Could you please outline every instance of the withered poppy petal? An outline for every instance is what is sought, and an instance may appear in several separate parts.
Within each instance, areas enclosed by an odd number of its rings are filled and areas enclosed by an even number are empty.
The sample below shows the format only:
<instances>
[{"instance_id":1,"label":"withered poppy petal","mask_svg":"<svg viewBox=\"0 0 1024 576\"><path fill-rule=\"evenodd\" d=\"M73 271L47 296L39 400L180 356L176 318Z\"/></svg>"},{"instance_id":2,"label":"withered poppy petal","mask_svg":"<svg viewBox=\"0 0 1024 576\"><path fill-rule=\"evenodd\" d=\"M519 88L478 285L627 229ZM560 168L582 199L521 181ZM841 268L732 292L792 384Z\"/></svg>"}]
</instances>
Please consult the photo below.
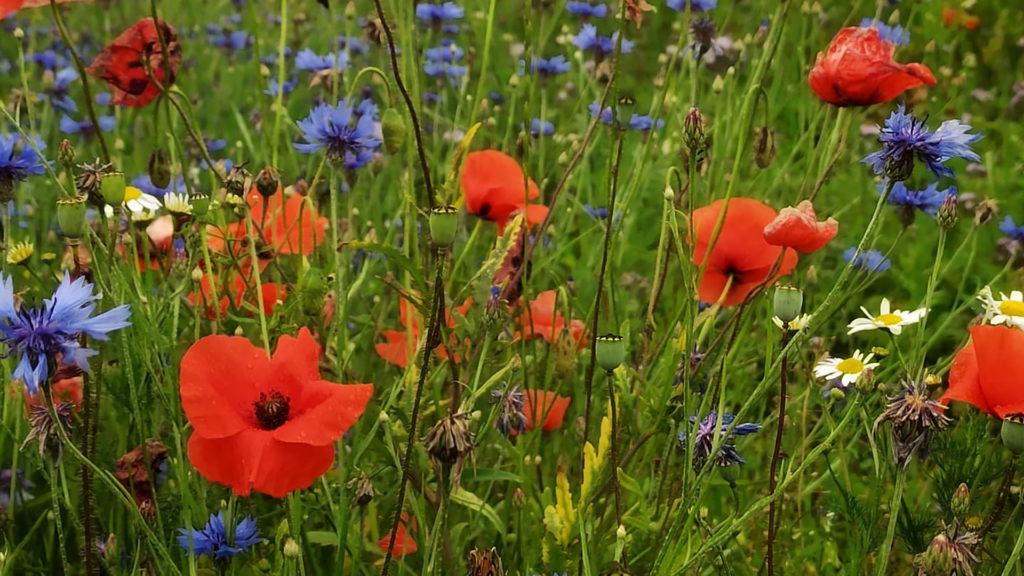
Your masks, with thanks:
<instances>
[{"instance_id":1,"label":"withered poppy petal","mask_svg":"<svg viewBox=\"0 0 1024 576\"><path fill-rule=\"evenodd\" d=\"M306 383L303 387L300 395L292 399L291 409L294 415L286 423L272 432L275 438L280 441L316 445L329 445L344 434L360 417L373 393L373 384L338 384L319 380Z\"/></svg>"}]
</instances>

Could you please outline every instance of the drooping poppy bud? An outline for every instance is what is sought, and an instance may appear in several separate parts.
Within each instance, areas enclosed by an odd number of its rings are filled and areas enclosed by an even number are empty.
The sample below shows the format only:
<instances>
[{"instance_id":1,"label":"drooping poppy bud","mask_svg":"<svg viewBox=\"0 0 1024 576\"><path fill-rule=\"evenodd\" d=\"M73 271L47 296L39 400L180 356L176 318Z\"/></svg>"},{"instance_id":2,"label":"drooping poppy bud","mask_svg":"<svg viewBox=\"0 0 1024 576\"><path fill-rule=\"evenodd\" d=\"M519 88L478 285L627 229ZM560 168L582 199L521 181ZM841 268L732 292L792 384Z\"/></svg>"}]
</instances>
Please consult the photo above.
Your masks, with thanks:
<instances>
[{"instance_id":1,"label":"drooping poppy bud","mask_svg":"<svg viewBox=\"0 0 1024 576\"><path fill-rule=\"evenodd\" d=\"M405 141L406 129L405 121L399 112L393 108L388 108L384 112L381 118L381 129L385 150L392 155L397 154L401 149Z\"/></svg>"},{"instance_id":2,"label":"drooping poppy bud","mask_svg":"<svg viewBox=\"0 0 1024 576\"><path fill-rule=\"evenodd\" d=\"M762 169L768 168L774 162L776 155L776 148L774 131L766 127L761 127L757 132L757 137L755 144L754 158L757 166Z\"/></svg>"},{"instance_id":3,"label":"drooping poppy bud","mask_svg":"<svg viewBox=\"0 0 1024 576\"><path fill-rule=\"evenodd\" d=\"M147 168L148 174L153 185L158 188L167 188L171 180L171 172L170 159L166 151L161 148L156 148L151 154L148 160Z\"/></svg>"}]
</instances>

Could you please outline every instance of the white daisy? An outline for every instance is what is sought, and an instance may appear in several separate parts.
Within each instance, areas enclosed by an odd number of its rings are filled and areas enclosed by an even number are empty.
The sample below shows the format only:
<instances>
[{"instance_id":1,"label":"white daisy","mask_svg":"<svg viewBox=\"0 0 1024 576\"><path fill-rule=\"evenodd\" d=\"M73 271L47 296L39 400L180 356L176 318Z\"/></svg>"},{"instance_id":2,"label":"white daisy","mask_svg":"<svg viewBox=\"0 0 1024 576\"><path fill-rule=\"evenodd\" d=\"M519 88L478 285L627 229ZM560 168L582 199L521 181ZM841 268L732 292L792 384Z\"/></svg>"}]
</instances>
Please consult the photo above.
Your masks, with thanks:
<instances>
[{"instance_id":1,"label":"white daisy","mask_svg":"<svg viewBox=\"0 0 1024 576\"><path fill-rule=\"evenodd\" d=\"M1004 325L1024 330L1024 292L1013 290L1008 297L1005 293L1000 293L1000 299L994 298L990 287L986 286L979 294L978 299L984 303L985 309L985 321L993 325Z\"/></svg>"},{"instance_id":2,"label":"white daisy","mask_svg":"<svg viewBox=\"0 0 1024 576\"><path fill-rule=\"evenodd\" d=\"M789 330L796 331L803 329L809 322L811 318L811 314L803 314L789 323ZM771 321L780 329L784 328L782 320L776 316L774 316Z\"/></svg>"},{"instance_id":3,"label":"white daisy","mask_svg":"<svg viewBox=\"0 0 1024 576\"><path fill-rule=\"evenodd\" d=\"M926 309L922 308L912 311L892 310L888 298L882 298L879 314L875 315L871 313L865 308L860 307L866 317L853 320L848 326L848 334L864 331L880 329L888 330L895 335L900 334L903 326L914 324L920 321L926 313Z\"/></svg>"},{"instance_id":4,"label":"white daisy","mask_svg":"<svg viewBox=\"0 0 1024 576\"><path fill-rule=\"evenodd\" d=\"M143 222L154 219L158 212L163 205L157 197L145 193L133 186L126 186L125 199L123 205L127 210L131 221L136 222ZM108 205L104 207L105 212L108 217L113 217L114 211L112 207Z\"/></svg>"},{"instance_id":5,"label":"white daisy","mask_svg":"<svg viewBox=\"0 0 1024 576\"><path fill-rule=\"evenodd\" d=\"M820 361L815 365L813 372L816 377L831 380L841 378L842 385L851 385L856 383L861 376L877 367L879 363L870 361L874 358L874 353L869 353L865 356L857 349L850 358L835 357Z\"/></svg>"},{"instance_id":6,"label":"white daisy","mask_svg":"<svg viewBox=\"0 0 1024 576\"><path fill-rule=\"evenodd\" d=\"M187 192L178 193L172 192L167 192L163 198L163 204L167 211L173 214L192 214L192 207L189 196Z\"/></svg>"}]
</instances>

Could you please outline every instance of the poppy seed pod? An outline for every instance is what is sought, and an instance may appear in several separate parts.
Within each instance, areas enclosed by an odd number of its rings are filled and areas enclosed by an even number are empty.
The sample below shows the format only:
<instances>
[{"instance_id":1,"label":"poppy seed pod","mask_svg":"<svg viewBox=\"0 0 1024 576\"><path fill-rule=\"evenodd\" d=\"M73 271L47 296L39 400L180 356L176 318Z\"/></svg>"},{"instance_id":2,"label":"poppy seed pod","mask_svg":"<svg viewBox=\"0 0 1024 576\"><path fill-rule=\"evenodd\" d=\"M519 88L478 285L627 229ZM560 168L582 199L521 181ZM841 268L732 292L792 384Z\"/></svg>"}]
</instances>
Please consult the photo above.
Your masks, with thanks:
<instances>
[{"instance_id":1,"label":"poppy seed pod","mask_svg":"<svg viewBox=\"0 0 1024 576\"><path fill-rule=\"evenodd\" d=\"M780 286L775 289L773 300L773 308L776 316L785 323L791 322L798 318L802 310L803 298L802 291L795 287L791 286Z\"/></svg>"},{"instance_id":2,"label":"poppy seed pod","mask_svg":"<svg viewBox=\"0 0 1024 576\"><path fill-rule=\"evenodd\" d=\"M434 208L431 213L429 219L429 225L431 238L435 245L440 248L448 248L453 244L458 230L458 209L452 206L444 206Z\"/></svg>"},{"instance_id":3,"label":"poppy seed pod","mask_svg":"<svg viewBox=\"0 0 1024 576\"><path fill-rule=\"evenodd\" d=\"M78 195L80 196L63 197L57 200L57 222L62 234L67 238L73 240L78 240L85 234L86 228L86 203L87 197Z\"/></svg>"},{"instance_id":4,"label":"poppy seed pod","mask_svg":"<svg viewBox=\"0 0 1024 576\"><path fill-rule=\"evenodd\" d=\"M598 365L607 372L613 371L625 361L626 351L624 340L621 336L613 334L607 334L596 337L596 345L595 354Z\"/></svg>"},{"instance_id":5,"label":"poppy seed pod","mask_svg":"<svg viewBox=\"0 0 1024 576\"><path fill-rule=\"evenodd\" d=\"M401 149L405 141L406 131L405 121L399 112L393 108L388 108L384 112L381 118L381 130L386 153L393 155L398 153Z\"/></svg>"},{"instance_id":6,"label":"poppy seed pod","mask_svg":"<svg viewBox=\"0 0 1024 576\"><path fill-rule=\"evenodd\" d=\"M158 188L165 188L170 185L171 173L170 159L166 151L161 148L157 148L151 154L149 158L147 168L148 174L153 185Z\"/></svg>"},{"instance_id":7,"label":"poppy seed pod","mask_svg":"<svg viewBox=\"0 0 1024 576\"><path fill-rule=\"evenodd\" d=\"M1024 452L1024 414L1012 414L1003 419L1001 430L1001 438L1003 443L1014 455L1018 456Z\"/></svg>"},{"instance_id":8,"label":"poppy seed pod","mask_svg":"<svg viewBox=\"0 0 1024 576\"><path fill-rule=\"evenodd\" d=\"M616 120L621 127L627 127L632 118L636 105L635 99L632 96L626 95L619 98L615 108Z\"/></svg>"},{"instance_id":9,"label":"poppy seed pod","mask_svg":"<svg viewBox=\"0 0 1024 576\"><path fill-rule=\"evenodd\" d=\"M211 204L211 200L209 196L201 193L197 193L191 197L192 214L197 217L203 217L208 213Z\"/></svg>"},{"instance_id":10,"label":"poppy seed pod","mask_svg":"<svg viewBox=\"0 0 1024 576\"><path fill-rule=\"evenodd\" d=\"M279 189L281 182L279 174L275 168L267 166L258 173L255 182L255 186L258 193L265 198L272 196Z\"/></svg>"},{"instance_id":11,"label":"poppy seed pod","mask_svg":"<svg viewBox=\"0 0 1024 576\"><path fill-rule=\"evenodd\" d=\"M124 172L110 172L102 175L100 181L100 193L105 203L112 206L117 206L124 202L126 193L126 182Z\"/></svg>"}]
</instances>

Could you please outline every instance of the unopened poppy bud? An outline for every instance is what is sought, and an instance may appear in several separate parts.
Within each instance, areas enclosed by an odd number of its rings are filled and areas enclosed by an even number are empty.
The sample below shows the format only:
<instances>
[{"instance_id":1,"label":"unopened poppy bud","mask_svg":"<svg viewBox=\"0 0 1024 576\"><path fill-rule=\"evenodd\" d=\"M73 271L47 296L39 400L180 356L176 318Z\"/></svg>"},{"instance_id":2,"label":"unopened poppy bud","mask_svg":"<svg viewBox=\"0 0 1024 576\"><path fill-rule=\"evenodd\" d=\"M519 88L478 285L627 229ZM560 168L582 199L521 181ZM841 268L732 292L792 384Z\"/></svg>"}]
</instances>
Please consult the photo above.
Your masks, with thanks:
<instances>
[{"instance_id":1,"label":"unopened poppy bud","mask_svg":"<svg viewBox=\"0 0 1024 576\"><path fill-rule=\"evenodd\" d=\"M774 162L776 155L776 148L774 131L766 127L761 127L758 131L757 139L755 143L755 152L754 157L756 165L763 170L768 167Z\"/></svg>"},{"instance_id":2,"label":"unopened poppy bud","mask_svg":"<svg viewBox=\"0 0 1024 576\"><path fill-rule=\"evenodd\" d=\"M596 360L598 365L607 372L612 372L624 362L626 357L626 349L624 340L621 336L613 334L608 334L596 337L595 350Z\"/></svg>"},{"instance_id":3,"label":"unopened poppy bud","mask_svg":"<svg viewBox=\"0 0 1024 576\"><path fill-rule=\"evenodd\" d=\"M297 542L292 538L288 537L286 540L283 547L283 554L285 558L293 559L301 557L301 549Z\"/></svg>"},{"instance_id":4,"label":"unopened poppy bud","mask_svg":"<svg viewBox=\"0 0 1024 576\"><path fill-rule=\"evenodd\" d=\"M951 500L951 509L955 518L964 520L969 512L970 504L970 495L968 486L962 482L957 488Z\"/></svg>"},{"instance_id":5,"label":"unopened poppy bud","mask_svg":"<svg viewBox=\"0 0 1024 576\"><path fill-rule=\"evenodd\" d=\"M947 230L953 228L957 222L958 218L958 213L957 198L955 194L947 194L943 200L937 212L936 217L939 226Z\"/></svg>"},{"instance_id":6,"label":"unopened poppy bud","mask_svg":"<svg viewBox=\"0 0 1024 576\"><path fill-rule=\"evenodd\" d=\"M73 240L78 240L85 234L86 228L86 202L87 198L84 196L72 196L70 197L63 197L57 200L57 222L62 234L67 238Z\"/></svg>"},{"instance_id":7,"label":"unopened poppy bud","mask_svg":"<svg viewBox=\"0 0 1024 576\"><path fill-rule=\"evenodd\" d=\"M280 176L275 168L267 166L258 173L255 182L255 186L258 193L265 198L268 198L277 192L281 183Z\"/></svg>"},{"instance_id":8,"label":"unopened poppy bud","mask_svg":"<svg viewBox=\"0 0 1024 576\"><path fill-rule=\"evenodd\" d=\"M401 149L405 141L406 131L406 127L404 119L400 113L394 108L388 108L384 112L381 118L381 128L385 149L387 153L393 155L398 153Z\"/></svg>"},{"instance_id":9,"label":"unopened poppy bud","mask_svg":"<svg viewBox=\"0 0 1024 576\"><path fill-rule=\"evenodd\" d=\"M628 95L620 97L615 108L616 119L620 127L624 127L628 126L635 109L635 99L631 96Z\"/></svg>"},{"instance_id":10,"label":"unopened poppy bud","mask_svg":"<svg viewBox=\"0 0 1024 576\"><path fill-rule=\"evenodd\" d=\"M70 141L65 138L60 143L58 147L58 159L62 166L69 170L73 168L76 160L76 152L74 147Z\"/></svg>"},{"instance_id":11,"label":"unopened poppy bud","mask_svg":"<svg viewBox=\"0 0 1024 576\"><path fill-rule=\"evenodd\" d=\"M243 196L247 190L251 179L251 174L243 166L235 166L229 173L226 178L224 184L226 193L235 196Z\"/></svg>"},{"instance_id":12,"label":"unopened poppy bud","mask_svg":"<svg viewBox=\"0 0 1024 576\"><path fill-rule=\"evenodd\" d=\"M429 225L431 238L435 245L440 248L448 248L454 243L458 228L458 209L452 206L443 206L441 207L435 207L432 211L429 218Z\"/></svg>"},{"instance_id":13,"label":"unopened poppy bud","mask_svg":"<svg viewBox=\"0 0 1024 576\"><path fill-rule=\"evenodd\" d=\"M773 301L774 314L783 322L787 324L797 319L801 315L803 300L803 295L801 290L792 286L779 286L775 289Z\"/></svg>"},{"instance_id":14,"label":"unopened poppy bud","mask_svg":"<svg viewBox=\"0 0 1024 576\"><path fill-rule=\"evenodd\" d=\"M112 206L118 206L124 202L126 193L126 182L124 172L110 172L102 175L100 182L100 193L105 203Z\"/></svg>"},{"instance_id":15,"label":"unopened poppy bud","mask_svg":"<svg viewBox=\"0 0 1024 576\"><path fill-rule=\"evenodd\" d=\"M151 154L148 161L148 174L153 185L157 188L167 188L171 180L171 172L170 159L166 151L161 148L157 148Z\"/></svg>"},{"instance_id":16,"label":"unopened poppy bud","mask_svg":"<svg viewBox=\"0 0 1024 576\"><path fill-rule=\"evenodd\" d=\"M1024 414L1014 414L1006 416L1003 420L1001 430L1001 438L1003 443L1013 454L1018 456L1024 452Z\"/></svg>"}]
</instances>

